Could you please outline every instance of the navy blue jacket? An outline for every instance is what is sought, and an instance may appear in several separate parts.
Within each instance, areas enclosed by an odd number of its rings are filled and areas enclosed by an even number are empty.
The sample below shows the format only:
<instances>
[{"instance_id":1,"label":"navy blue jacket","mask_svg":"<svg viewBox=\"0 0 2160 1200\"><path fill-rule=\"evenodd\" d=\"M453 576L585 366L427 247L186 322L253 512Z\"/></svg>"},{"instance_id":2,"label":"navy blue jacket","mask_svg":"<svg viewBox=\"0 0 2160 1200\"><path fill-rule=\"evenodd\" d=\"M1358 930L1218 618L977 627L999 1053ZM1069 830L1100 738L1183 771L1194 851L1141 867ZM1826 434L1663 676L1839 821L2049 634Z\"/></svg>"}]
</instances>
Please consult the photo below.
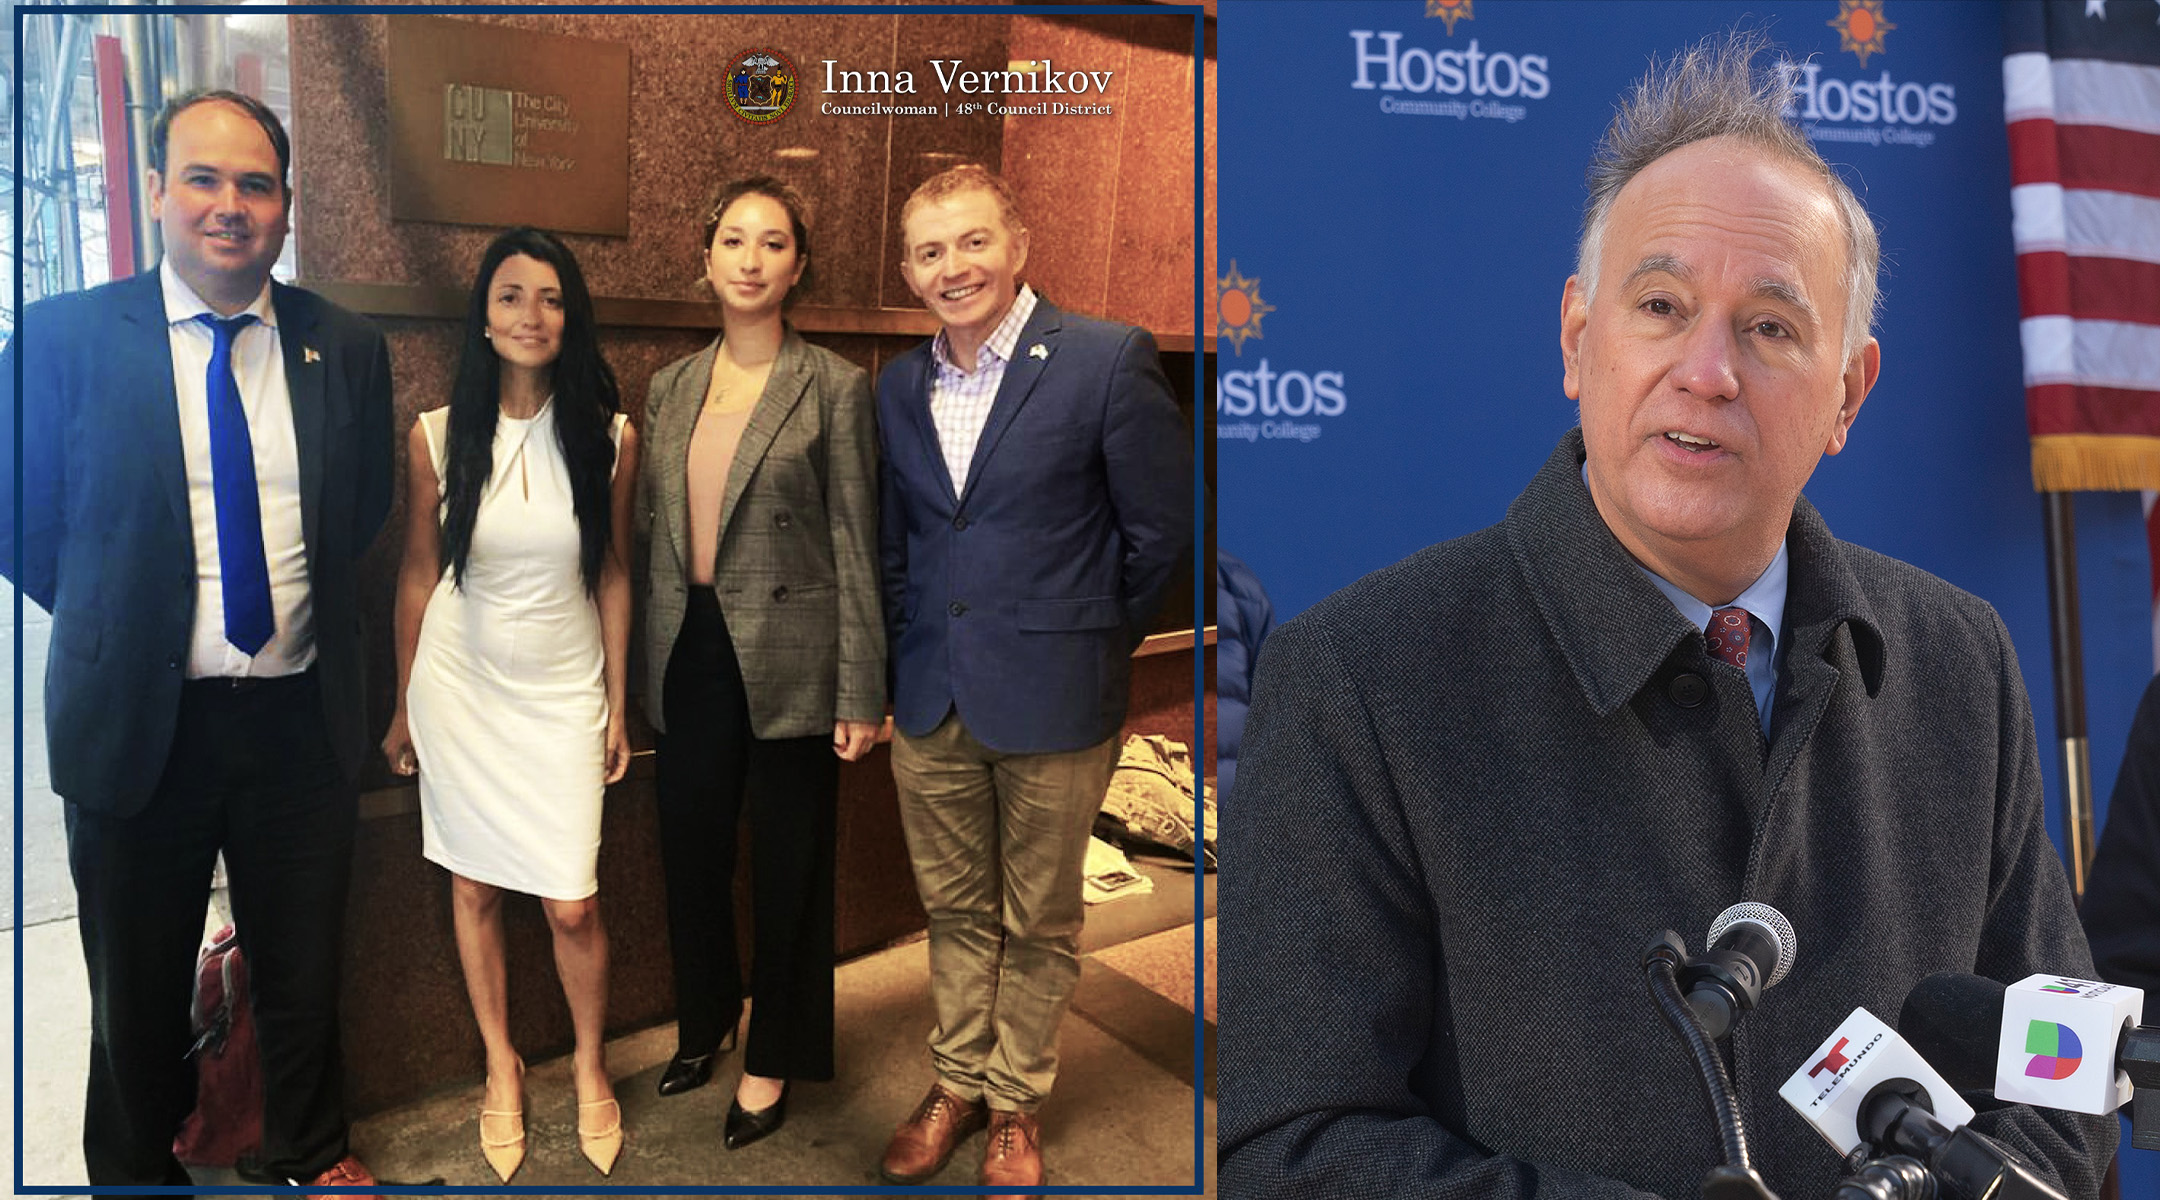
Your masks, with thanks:
<instances>
[{"instance_id":1,"label":"navy blue jacket","mask_svg":"<svg viewBox=\"0 0 2160 1200\"><path fill-rule=\"evenodd\" d=\"M895 359L879 378L881 570L897 727L913 737L927 734L955 709L977 740L1002 753L1063 752L1094 745L1117 733L1126 711L1131 653L1143 638L1176 562L1190 546L1192 519L1189 438L1163 374L1152 337L1143 330L1067 313L1040 298L1022 333L971 461L964 494L955 494L928 405L933 366L930 342Z\"/></svg>"},{"instance_id":2,"label":"navy blue jacket","mask_svg":"<svg viewBox=\"0 0 2160 1200\"><path fill-rule=\"evenodd\" d=\"M176 722L194 612L197 572L168 331L158 271L32 304L0 360L0 420L15 418L15 359L21 355L23 540L14 545L12 486L0 501L0 570L53 618L45 697L52 786L65 800L111 816L130 816L147 802L165 765ZM272 293L294 419L320 687L331 744L348 777L355 777L369 746L356 581L359 558L388 516L392 490L391 379L386 343L373 325L307 291L273 283Z\"/></svg>"},{"instance_id":3,"label":"navy blue jacket","mask_svg":"<svg viewBox=\"0 0 2160 1200\"><path fill-rule=\"evenodd\" d=\"M1228 796L1234 784L1236 768L1260 648L1273 627L1273 608L1258 576L1241 560L1218 548L1216 574L1218 642L1217 647L1217 796Z\"/></svg>"}]
</instances>

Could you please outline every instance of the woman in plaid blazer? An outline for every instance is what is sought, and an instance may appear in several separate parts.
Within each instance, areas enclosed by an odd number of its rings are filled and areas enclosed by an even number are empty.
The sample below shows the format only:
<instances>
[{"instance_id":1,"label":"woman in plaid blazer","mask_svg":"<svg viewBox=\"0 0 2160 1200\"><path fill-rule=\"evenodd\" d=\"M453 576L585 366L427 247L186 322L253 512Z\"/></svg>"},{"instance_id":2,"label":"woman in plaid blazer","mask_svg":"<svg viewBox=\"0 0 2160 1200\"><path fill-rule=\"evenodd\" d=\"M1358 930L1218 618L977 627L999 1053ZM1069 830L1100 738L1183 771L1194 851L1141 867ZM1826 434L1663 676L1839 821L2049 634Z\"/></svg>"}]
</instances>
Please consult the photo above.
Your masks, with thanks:
<instances>
[{"instance_id":1,"label":"woman in plaid blazer","mask_svg":"<svg viewBox=\"0 0 2160 1200\"><path fill-rule=\"evenodd\" d=\"M722 186L705 220L706 278L720 304L722 334L711 346L656 373L645 414L650 444L636 525L650 541L646 706L658 737L656 783L678 1013L678 1051L659 1084L663 1096L701 1087L734 1037L744 997L732 902L738 817L747 801L753 834L753 1006L741 1080L727 1120L726 1143L732 1150L772 1133L784 1121L787 1081L832 1078L834 826L839 762L868 752L885 711L885 656L876 573L876 433L866 372L800 337L782 321L783 304L811 261L803 202L784 182L758 176Z\"/></svg>"}]
</instances>

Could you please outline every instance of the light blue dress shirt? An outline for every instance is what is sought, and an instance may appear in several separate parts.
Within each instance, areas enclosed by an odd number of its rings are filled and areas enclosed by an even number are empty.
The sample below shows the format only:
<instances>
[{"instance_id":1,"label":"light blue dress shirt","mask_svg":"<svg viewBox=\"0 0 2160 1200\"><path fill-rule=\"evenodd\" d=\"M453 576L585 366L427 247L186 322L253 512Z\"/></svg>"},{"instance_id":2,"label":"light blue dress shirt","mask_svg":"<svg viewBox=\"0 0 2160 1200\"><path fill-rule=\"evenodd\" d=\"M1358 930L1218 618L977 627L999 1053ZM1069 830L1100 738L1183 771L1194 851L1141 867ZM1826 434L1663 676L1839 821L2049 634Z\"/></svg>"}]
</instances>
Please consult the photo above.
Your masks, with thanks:
<instances>
[{"instance_id":1,"label":"light blue dress shirt","mask_svg":"<svg viewBox=\"0 0 2160 1200\"><path fill-rule=\"evenodd\" d=\"M1777 677L1777 640L1781 633L1789 571L1789 548L1781 543L1776 556L1759 578L1730 603L1747 611L1751 618L1751 633L1746 670L1765 738L1769 736L1772 705ZM1706 631L1714 611L1709 605L1638 563L1638 568L1666 596L1689 622Z\"/></svg>"},{"instance_id":2,"label":"light blue dress shirt","mask_svg":"<svg viewBox=\"0 0 2160 1200\"><path fill-rule=\"evenodd\" d=\"M1777 652L1787 594L1789 562L1788 545L1782 542L1777 553L1763 573L1727 606L1744 608L1752 616L1747 671L1764 738L1768 740L1777 674ZM1706 634L1715 609L1638 562L1636 567L1673 603L1682 616ZM1587 462L1580 469L1587 490Z\"/></svg>"}]
</instances>

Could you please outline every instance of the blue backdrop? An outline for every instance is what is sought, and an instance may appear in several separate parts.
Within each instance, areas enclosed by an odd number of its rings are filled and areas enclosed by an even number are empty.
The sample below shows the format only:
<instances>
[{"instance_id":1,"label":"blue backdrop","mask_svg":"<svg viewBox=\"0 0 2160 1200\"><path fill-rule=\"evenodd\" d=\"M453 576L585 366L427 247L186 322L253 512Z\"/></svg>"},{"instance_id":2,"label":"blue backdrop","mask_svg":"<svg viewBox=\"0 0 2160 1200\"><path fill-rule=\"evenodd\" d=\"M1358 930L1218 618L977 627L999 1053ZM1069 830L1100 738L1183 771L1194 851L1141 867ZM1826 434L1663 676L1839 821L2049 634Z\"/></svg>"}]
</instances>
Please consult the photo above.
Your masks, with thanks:
<instances>
[{"instance_id":1,"label":"blue backdrop","mask_svg":"<svg viewBox=\"0 0 2160 1200\"><path fill-rule=\"evenodd\" d=\"M1793 59L1812 63L1816 144L1862 194L1884 238L1883 372L1842 455L1825 460L1806 491L1839 536L1917 564L1993 602L2013 633L2039 725L2054 837L2062 844L2041 514L2028 472L2001 92L2001 41L1995 6L1886 0L1881 51L1841 51L1838 2L1617 4L1478 0L1469 19L1428 18L1424 1L1318 3L1224 2L1219 241L1223 274L1250 281L1256 318L1223 340L1218 384L1219 539L1264 581L1281 620L1355 578L1423 546L1494 523L1576 416L1560 388L1559 297L1572 265L1588 159L1620 93L1656 55L1740 22L1764 25ZM2080 495L2077 516L2095 790L2104 808L2135 703L2152 672L2148 570L2136 495ZM1900 119L1856 121L1852 84L1862 82L1872 111L1887 79Z\"/></svg>"},{"instance_id":2,"label":"blue backdrop","mask_svg":"<svg viewBox=\"0 0 2160 1200\"><path fill-rule=\"evenodd\" d=\"M1824 461L1806 491L1839 536L1919 565L1995 604L2012 633L2036 714L2054 839L2063 846L2041 511L2028 471L1996 5L1885 0L1875 21L1850 19L1836 0L1777 3L1584 3L1478 0L1467 17L1421 1L1313 3L1226 0L1221 4L1220 272L1247 294L1225 303L1217 410L1220 545L1252 565L1284 620L1351 580L1424 546L1494 523L1576 417L1560 389L1559 298L1572 266L1588 159L1621 93L1653 57L1739 23L1764 27L1794 61L1807 64L1801 120L1869 206L1884 241L1883 372L1842 455ZM2136 494L2084 494L2076 504L2094 786L2103 815L2135 704L2153 670L2147 558ZM2140 1167L2143 1185L2160 1194L2160 1174Z\"/></svg>"}]
</instances>

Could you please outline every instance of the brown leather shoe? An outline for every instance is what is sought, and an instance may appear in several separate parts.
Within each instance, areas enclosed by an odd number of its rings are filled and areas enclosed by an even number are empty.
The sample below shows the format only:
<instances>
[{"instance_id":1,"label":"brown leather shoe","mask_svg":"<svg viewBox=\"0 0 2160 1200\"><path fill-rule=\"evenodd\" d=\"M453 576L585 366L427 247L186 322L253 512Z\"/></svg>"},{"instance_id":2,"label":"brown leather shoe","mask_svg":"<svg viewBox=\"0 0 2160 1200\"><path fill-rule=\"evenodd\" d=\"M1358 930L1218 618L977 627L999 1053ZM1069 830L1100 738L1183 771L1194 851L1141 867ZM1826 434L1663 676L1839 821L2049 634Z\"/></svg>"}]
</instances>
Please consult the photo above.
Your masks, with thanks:
<instances>
[{"instance_id":1,"label":"brown leather shoe","mask_svg":"<svg viewBox=\"0 0 2160 1200\"><path fill-rule=\"evenodd\" d=\"M979 1183L987 1187L1034 1187L1044 1185L1044 1170L1040 1147L1040 1126L1034 1114L1014 1111L992 1110Z\"/></svg>"},{"instance_id":2,"label":"brown leather shoe","mask_svg":"<svg viewBox=\"0 0 2160 1200\"><path fill-rule=\"evenodd\" d=\"M348 1154L328 1169L305 1184L308 1188L327 1187L347 1188L377 1186L378 1182L369 1171L355 1156ZM339 1193L327 1193L312 1200L375 1200L366 1194Z\"/></svg>"},{"instance_id":3,"label":"brown leather shoe","mask_svg":"<svg viewBox=\"0 0 2160 1200\"><path fill-rule=\"evenodd\" d=\"M987 1124L990 1118L982 1101L968 1101L935 1083L913 1114L897 1128L880 1163L879 1173L886 1181L899 1184L921 1184L938 1174L946 1165L960 1143Z\"/></svg>"}]
</instances>

